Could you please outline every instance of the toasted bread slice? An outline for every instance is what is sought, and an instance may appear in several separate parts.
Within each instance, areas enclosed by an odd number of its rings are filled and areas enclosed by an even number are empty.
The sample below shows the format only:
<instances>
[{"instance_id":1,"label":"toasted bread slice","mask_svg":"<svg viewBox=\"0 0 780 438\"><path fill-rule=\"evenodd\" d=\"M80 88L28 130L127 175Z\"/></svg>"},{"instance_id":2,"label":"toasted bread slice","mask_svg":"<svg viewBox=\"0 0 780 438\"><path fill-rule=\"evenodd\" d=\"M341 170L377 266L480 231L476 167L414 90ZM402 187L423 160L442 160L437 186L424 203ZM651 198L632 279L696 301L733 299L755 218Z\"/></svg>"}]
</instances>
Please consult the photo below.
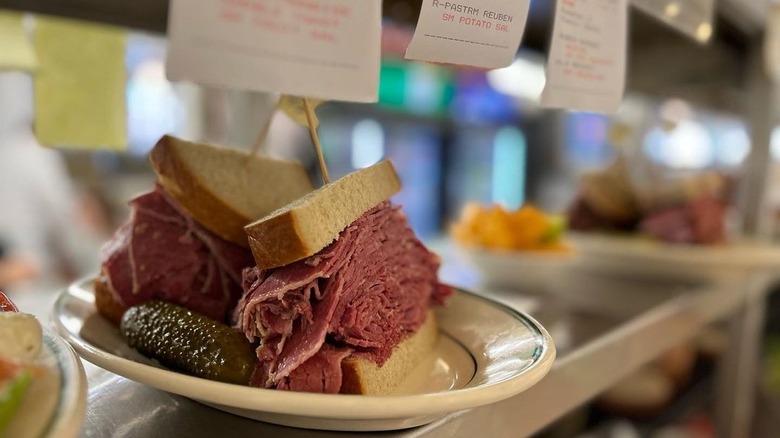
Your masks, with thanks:
<instances>
[{"instance_id":1,"label":"toasted bread slice","mask_svg":"<svg viewBox=\"0 0 780 438\"><path fill-rule=\"evenodd\" d=\"M430 355L435 346L438 339L438 329L433 310L429 310L424 324L413 334L400 343L386 362L380 367L375 363L369 360L349 357L342 361L342 368L343 378L340 392L350 394L379 395L387 395L393 393L408 375L422 362Z\"/></svg>"},{"instance_id":2,"label":"toasted bread slice","mask_svg":"<svg viewBox=\"0 0 780 438\"><path fill-rule=\"evenodd\" d=\"M118 326L125 311L127 310L125 306L117 302L111 292L105 277L99 276L94 282L95 305L98 312L100 314L114 324Z\"/></svg>"},{"instance_id":3,"label":"toasted bread slice","mask_svg":"<svg viewBox=\"0 0 780 438\"><path fill-rule=\"evenodd\" d=\"M285 265L315 254L335 240L340 232L366 212L399 191L402 185L391 162L382 161L370 167L353 172L308 194L262 219L248 225L244 228L258 268L267 269Z\"/></svg>"},{"instance_id":4,"label":"toasted bread slice","mask_svg":"<svg viewBox=\"0 0 780 438\"><path fill-rule=\"evenodd\" d=\"M246 152L238 150L185 141L166 135L161 138L150 154L150 160L159 181L166 193L171 197L198 222L222 238L243 246L248 246L243 227L312 191L313 187L304 167L297 162L250 155Z\"/></svg>"}]
</instances>

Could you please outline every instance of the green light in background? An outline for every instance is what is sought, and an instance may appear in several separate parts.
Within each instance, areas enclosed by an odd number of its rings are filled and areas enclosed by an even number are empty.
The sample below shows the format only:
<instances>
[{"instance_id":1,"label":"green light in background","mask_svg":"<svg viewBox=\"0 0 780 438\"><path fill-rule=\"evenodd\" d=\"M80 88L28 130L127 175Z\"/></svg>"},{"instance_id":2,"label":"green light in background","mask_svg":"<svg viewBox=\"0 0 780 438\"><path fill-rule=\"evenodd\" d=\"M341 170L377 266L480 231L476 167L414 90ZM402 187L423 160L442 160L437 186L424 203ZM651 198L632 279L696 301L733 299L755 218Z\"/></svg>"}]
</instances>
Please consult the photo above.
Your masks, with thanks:
<instances>
[{"instance_id":1,"label":"green light in background","mask_svg":"<svg viewBox=\"0 0 780 438\"><path fill-rule=\"evenodd\" d=\"M446 112L454 95L453 73L445 67L429 64L403 61L403 60L387 59L382 61L380 73L379 96L379 104L386 107L418 114L432 115Z\"/></svg>"}]
</instances>

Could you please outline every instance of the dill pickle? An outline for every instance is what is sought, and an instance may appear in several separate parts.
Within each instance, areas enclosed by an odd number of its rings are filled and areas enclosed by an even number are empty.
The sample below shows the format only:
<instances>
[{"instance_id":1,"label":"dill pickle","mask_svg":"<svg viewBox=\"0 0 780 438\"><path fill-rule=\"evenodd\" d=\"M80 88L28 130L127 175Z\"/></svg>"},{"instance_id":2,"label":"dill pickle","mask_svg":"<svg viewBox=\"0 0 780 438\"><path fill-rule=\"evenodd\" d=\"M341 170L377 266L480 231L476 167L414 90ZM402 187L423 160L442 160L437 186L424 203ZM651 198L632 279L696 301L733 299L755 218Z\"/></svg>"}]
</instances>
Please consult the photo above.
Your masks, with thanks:
<instances>
[{"instance_id":1,"label":"dill pickle","mask_svg":"<svg viewBox=\"0 0 780 438\"><path fill-rule=\"evenodd\" d=\"M158 301L152 301L129 308L123 315L119 329L129 345L148 357L154 358L166 367L202 378L236 384L248 384L257 362L253 347L243 334L228 326L174 304Z\"/></svg>"}]
</instances>

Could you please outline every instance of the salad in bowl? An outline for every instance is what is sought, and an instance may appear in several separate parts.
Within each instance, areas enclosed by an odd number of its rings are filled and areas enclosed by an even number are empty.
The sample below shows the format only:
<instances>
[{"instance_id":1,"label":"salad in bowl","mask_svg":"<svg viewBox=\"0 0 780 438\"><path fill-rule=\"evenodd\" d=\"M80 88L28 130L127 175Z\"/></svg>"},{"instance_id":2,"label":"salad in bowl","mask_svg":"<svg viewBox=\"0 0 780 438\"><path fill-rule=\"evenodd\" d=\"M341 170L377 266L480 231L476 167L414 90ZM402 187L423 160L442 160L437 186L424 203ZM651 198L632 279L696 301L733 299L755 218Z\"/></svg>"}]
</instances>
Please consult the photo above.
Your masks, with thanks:
<instances>
[{"instance_id":1,"label":"salad in bowl","mask_svg":"<svg viewBox=\"0 0 780 438\"><path fill-rule=\"evenodd\" d=\"M50 334L33 315L20 312L4 293L0 291L0 356L0 438L55 437L77 436L83 419L85 398L85 380L80 362L67 344Z\"/></svg>"},{"instance_id":2,"label":"salad in bowl","mask_svg":"<svg viewBox=\"0 0 780 438\"><path fill-rule=\"evenodd\" d=\"M481 281L484 286L519 289L532 292L545 292L552 287L557 278L563 278L559 274L575 260L576 252L573 246L565 239L566 223L564 216L547 213L532 205L527 204L515 210L510 210L498 205L488 206L469 204L464 208L459 221L451 227L451 234L471 263L478 269Z\"/></svg>"}]
</instances>

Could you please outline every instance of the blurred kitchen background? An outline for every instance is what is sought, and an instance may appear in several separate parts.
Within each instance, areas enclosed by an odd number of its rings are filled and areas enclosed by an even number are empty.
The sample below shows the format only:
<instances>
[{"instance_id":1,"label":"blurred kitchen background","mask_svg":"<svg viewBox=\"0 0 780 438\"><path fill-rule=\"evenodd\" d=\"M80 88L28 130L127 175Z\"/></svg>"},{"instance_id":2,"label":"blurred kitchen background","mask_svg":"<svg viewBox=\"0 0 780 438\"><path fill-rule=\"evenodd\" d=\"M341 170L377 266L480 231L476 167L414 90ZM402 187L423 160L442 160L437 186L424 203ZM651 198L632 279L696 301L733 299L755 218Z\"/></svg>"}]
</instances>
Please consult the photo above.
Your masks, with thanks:
<instances>
[{"instance_id":1,"label":"blurred kitchen background","mask_svg":"<svg viewBox=\"0 0 780 438\"><path fill-rule=\"evenodd\" d=\"M637 12L632 14L628 90L622 109L614 116L577 112L541 110L537 105L544 82L544 64L552 7L547 1L532 1L530 23L516 61L508 68L488 72L472 69L404 61L402 57L418 11L414 1L386 1L379 103L375 105L328 103L320 107L321 135L330 172L336 177L387 157L395 162L405 186L396 200L404 206L415 230L426 240L443 234L466 202L499 203L513 209L528 201L550 211L563 211L575 195L579 174L608 166L619 152L638 158L663 173L682 174L716 170L739 179L745 172L752 144L750 123L751 75L750 29L744 29L727 20L718 19L714 39L706 47ZM104 234L126 218L126 199L150 187L153 178L145 156L162 134L169 133L188 139L199 140L250 149L275 97L256 93L215 90L189 84L167 82L164 72L166 38L156 32L131 28L116 28L123 36L124 108L111 108L126 117L126 146L123 152L70 144L51 153L62 157L74 193L91 215L105 214L93 227ZM308 164L317 179L308 133L277 113L263 153L296 158ZM14 98L6 112L24 111L33 95L32 89ZM771 160L780 161L780 129L773 129ZM159 30L160 22L142 21L141 26ZM35 32L34 15L27 14L29 32ZM28 9L44 8L47 2L32 2ZM86 125L78 128L85 131L101 127Z\"/></svg>"},{"instance_id":2,"label":"blurred kitchen background","mask_svg":"<svg viewBox=\"0 0 780 438\"><path fill-rule=\"evenodd\" d=\"M762 16L736 0L719 2L711 40L706 46L633 9L631 16L627 92L621 110L613 116L538 108L538 101L544 84L545 52L549 42L553 2L534 0L523 44L512 66L493 71L411 62L402 59L419 11L419 0L386 0L379 104L369 105L330 102L319 107L320 135L332 178L390 157L403 180L403 191L394 199L403 206L415 231L429 242L442 238L467 202L497 203L513 209L530 202L548 211L563 212L577 193L577 180L582 173L607 167L621 154L643 168L668 178L717 170L736 182L732 228L737 232L771 238L780 232L780 172L772 171L780 165L780 122L777 118L775 87L762 71ZM37 52L40 69L33 74L0 66L0 250L5 263L0 272L0 285L22 304L35 294L52 293L72 279L96 273L100 246L127 217L127 199L152 187L154 178L145 156L163 133L245 149L251 148L276 98L258 93L226 91L166 81L164 32L167 3L148 0L129 3L86 1L79 7L60 6L60 2L0 0L0 6L24 12L23 26ZM112 145L47 142L52 149L35 145L44 142L37 128L56 134L57 124L42 125L42 119L58 117L46 105L66 105L35 88L50 64L45 55L65 49L46 47L54 41L34 37L43 13L59 15L49 27L69 18L101 21L100 30L121 38L121 53L86 53L99 61L74 71L58 71L60 91L68 91L70 76L98 72L93 96L79 88L81 94L103 102L111 84L121 87L121 98L100 111L122 116L119 128L100 124L61 128L87 137L92 130L118 129L126 142ZM302 160L319 182L308 131L276 113L262 153ZM67 20L69 28L93 27L92 22ZM7 40L0 39L0 53Z\"/></svg>"},{"instance_id":3,"label":"blurred kitchen background","mask_svg":"<svg viewBox=\"0 0 780 438\"><path fill-rule=\"evenodd\" d=\"M544 54L524 47L511 67L489 72L401 60L404 43L388 41L381 70L379 104L369 105L330 102L320 107L321 136L330 173L339 176L387 157L396 162L405 188L396 200L404 205L417 232L426 239L442 232L466 202L500 203L512 208L531 201L548 210L563 211L575 193L577 175L609 165L616 155L616 147L624 146L657 166L672 172L694 172L714 169L739 176L752 146L746 119L732 108L713 108L674 96L660 97L630 91L619 114L612 117L589 113L541 110L536 104L544 84ZM250 148L274 98L257 94L204 89L194 85L168 83L164 71L165 39L156 36L131 32L126 39L128 152L124 153L71 151L64 152L76 178L92 177L113 193L127 195L131 186L150 174L144 157L163 133L244 148ZM264 152L303 160L315 172L311 142L305 129L276 114ZM630 128L631 141L617 146L610 133L616 121ZM385 40L409 38L412 29L390 24ZM674 129L664 129L664 115L671 111L677 119ZM780 136L776 136L773 158L780 159Z\"/></svg>"}]
</instances>

